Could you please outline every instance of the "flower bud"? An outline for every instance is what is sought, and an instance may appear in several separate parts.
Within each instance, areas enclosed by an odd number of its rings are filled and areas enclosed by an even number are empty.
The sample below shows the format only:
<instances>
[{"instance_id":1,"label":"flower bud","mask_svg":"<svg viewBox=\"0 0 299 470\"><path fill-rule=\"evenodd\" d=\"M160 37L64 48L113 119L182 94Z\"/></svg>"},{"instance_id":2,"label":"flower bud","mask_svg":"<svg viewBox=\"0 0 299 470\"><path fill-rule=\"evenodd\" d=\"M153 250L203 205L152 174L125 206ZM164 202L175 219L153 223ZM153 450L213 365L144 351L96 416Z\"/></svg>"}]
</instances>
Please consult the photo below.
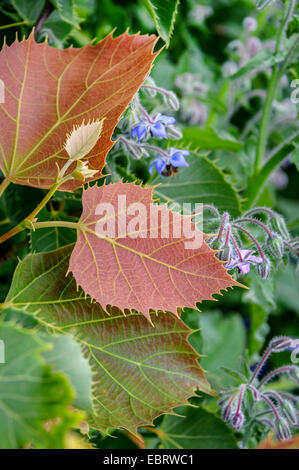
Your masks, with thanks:
<instances>
[{"instance_id":1,"label":"flower bud","mask_svg":"<svg viewBox=\"0 0 299 470\"><path fill-rule=\"evenodd\" d=\"M283 256L284 252L284 248L285 248L283 240L281 236L277 234L273 234L273 236L268 238L267 243L267 247L269 252L273 257L277 259L281 259Z\"/></svg>"},{"instance_id":2,"label":"flower bud","mask_svg":"<svg viewBox=\"0 0 299 470\"><path fill-rule=\"evenodd\" d=\"M140 159L143 155L144 151L141 147L137 146L139 145L133 141L129 140L126 140L126 143L122 142L126 150L128 150L132 157L136 159Z\"/></svg>"},{"instance_id":3,"label":"flower bud","mask_svg":"<svg viewBox=\"0 0 299 470\"><path fill-rule=\"evenodd\" d=\"M276 337L272 339L269 345L271 348L273 352L281 352L289 348L293 343L293 342L292 338L283 336L279 336L281 337Z\"/></svg>"},{"instance_id":4,"label":"flower bud","mask_svg":"<svg viewBox=\"0 0 299 470\"><path fill-rule=\"evenodd\" d=\"M282 405L282 411L288 421L291 425L293 425L297 423L297 416L295 408L291 402L286 400Z\"/></svg>"},{"instance_id":5,"label":"flower bud","mask_svg":"<svg viewBox=\"0 0 299 470\"><path fill-rule=\"evenodd\" d=\"M227 245L225 246L224 246L218 254L218 256L217 256L220 260L229 262L231 258L232 254L231 246Z\"/></svg>"},{"instance_id":6,"label":"flower bud","mask_svg":"<svg viewBox=\"0 0 299 470\"><path fill-rule=\"evenodd\" d=\"M262 44L259 38L252 36L251 38L250 36L246 42L246 49L252 59L256 54L262 50Z\"/></svg>"},{"instance_id":7,"label":"flower bud","mask_svg":"<svg viewBox=\"0 0 299 470\"><path fill-rule=\"evenodd\" d=\"M175 111L176 111L180 108L180 104L178 99L175 93L171 91L168 91L167 94L163 94L163 97L165 104Z\"/></svg>"},{"instance_id":8,"label":"flower bud","mask_svg":"<svg viewBox=\"0 0 299 470\"><path fill-rule=\"evenodd\" d=\"M168 138L177 140L182 138L183 136L181 130L174 126L170 126L172 127L167 127L167 134Z\"/></svg>"},{"instance_id":9,"label":"flower bud","mask_svg":"<svg viewBox=\"0 0 299 470\"><path fill-rule=\"evenodd\" d=\"M289 372L288 373L289 376L291 380L292 380L297 384L299 385L299 367L293 366Z\"/></svg>"},{"instance_id":10,"label":"flower bud","mask_svg":"<svg viewBox=\"0 0 299 470\"><path fill-rule=\"evenodd\" d=\"M277 419L275 423L275 428L276 432L275 434L277 439L281 441L283 441L291 439L292 437L291 431L288 423L286 419L282 417L279 418L281 419Z\"/></svg>"},{"instance_id":11,"label":"flower bud","mask_svg":"<svg viewBox=\"0 0 299 470\"><path fill-rule=\"evenodd\" d=\"M146 86L142 87L142 91L150 98L154 98L157 94L157 90L154 88L147 88L147 86L154 87L155 87L155 83L153 79L151 77L147 77L147 78L144 84Z\"/></svg>"},{"instance_id":12,"label":"flower bud","mask_svg":"<svg viewBox=\"0 0 299 470\"><path fill-rule=\"evenodd\" d=\"M271 226L273 227L274 231L280 234L285 240L289 240L290 238L290 236L285 222L283 217L279 215L275 216L276 217L271 218Z\"/></svg>"},{"instance_id":13,"label":"flower bud","mask_svg":"<svg viewBox=\"0 0 299 470\"><path fill-rule=\"evenodd\" d=\"M222 67L222 73L224 78L229 77L229 76L234 74L237 72L238 68L236 63L232 61L228 61L224 63Z\"/></svg>"},{"instance_id":14,"label":"flower bud","mask_svg":"<svg viewBox=\"0 0 299 470\"><path fill-rule=\"evenodd\" d=\"M270 262L266 257L265 260L263 262L256 265L256 269L258 274L262 279L266 279L269 277L270 273L271 266Z\"/></svg>"},{"instance_id":15,"label":"flower bud","mask_svg":"<svg viewBox=\"0 0 299 470\"><path fill-rule=\"evenodd\" d=\"M237 412L233 413L231 420L231 422L233 426L237 431L241 430L244 424L245 419L244 415L242 411Z\"/></svg>"},{"instance_id":16,"label":"flower bud","mask_svg":"<svg viewBox=\"0 0 299 470\"><path fill-rule=\"evenodd\" d=\"M248 32L252 32L256 30L257 26L257 20L255 18L251 17L245 17L243 21L243 25L244 29Z\"/></svg>"},{"instance_id":17,"label":"flower bud","mask_svg":"<svg viewBox=\"0 0 299 470\"><path fill-rule=\"evenodd\" d=\"M88 166L88 162L86 161L77 160L77 164L76 168L72 173L72 177L77 180L81 181L85 181L87 179L91 178L100 171L98 170L94 170L89 168Z\"/></svg>"},{"instance_id":18,"label":"flower bud","mask_svg":"<svg viewBox=\"0 0 299 470\"><path fill-rule=\"evenodd\" d=\"M231 404L226 404L222 409L222 418L224 422L226 422L230 421L232 416L233 410Z\"/></svg>"}]
</instances>

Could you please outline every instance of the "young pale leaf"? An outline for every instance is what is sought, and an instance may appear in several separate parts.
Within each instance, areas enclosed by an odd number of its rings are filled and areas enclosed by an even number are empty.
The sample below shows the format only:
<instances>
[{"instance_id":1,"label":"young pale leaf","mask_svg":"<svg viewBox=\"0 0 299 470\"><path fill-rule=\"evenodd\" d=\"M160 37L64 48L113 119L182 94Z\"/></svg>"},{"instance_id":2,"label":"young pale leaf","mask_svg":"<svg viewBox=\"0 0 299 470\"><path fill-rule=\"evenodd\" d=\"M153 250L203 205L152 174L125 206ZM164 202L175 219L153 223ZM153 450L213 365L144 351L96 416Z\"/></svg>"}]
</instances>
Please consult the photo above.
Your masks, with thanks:
<instances>
[{"instance_id":1,"label":"young pale leaf","mask_svg":"<svg viewBox=\"0 0 299 470\"><path fill-rule=\"evenodd\" d=\"M132 313L125 316L118 309L110 309L110 316L96 303L87 298L82 289L77 290L75 278L65 276L73 246L73 244L52 252L30 255L20 262L15 273L10 291L6 300L7 304L30 315L34 315L36 319L56 332L72 334L82 347L93 373L92 396L94 411L89 420L92 426L105 431L109 428L122 427L134 432L138 426L151 424L153 419L161 414L170 412L173 407L186 403L196 388L207 393L212 393L209 385L197 360L198 354L192 349L187 340L191 330L179 319L168 313L152 314L153 328L143 315Z\"/></svg>"},{"instance_id":2,"label":"young pale leaf","mask_svg":"<svg viewBox=\"0 0 299 470\"><path fill-rule=\"evenodd\" d=\"M225 178L224 174L214 165L214 163L205 157L191 153L188 159L189 167L180 169L178 173L168 178L161 179L159 175L152 181L152 185L156 186L153 194L163 202L181 203L185 201L192 203L214 204L220 211L229 211L232 216L238 216L240 213L240 199L237 192Z\"/></svg>"},{"instance_id":3,"label":"young pale leaf","mask_svg":"<svg viewBox=\"0 0 299 470\"><path fill-rule=\"evenodd\" d=\"M86 123L85 125L84 120L81 125L75 126L69 135L67 135L67 139L64 145L65 149L72 160L79 160L86 156L92 149L95 145L100 136L102 130L103 124L103 120L96 120Z\"/></svg>"},{"instance_id":4,"label":"young pale leaf","mask_svg":"<svg viewBox=\"0 0 299 470\"><path fill-rule=\"evenodd\" d=\"M195 224L190 221L190 216L183 216L168 209L166 205L153 205L152 188L144 188L131 183L119 182L105 186L88 188L83 194L83 210L79 223L78 238L70 260L69 270L73 273L76 280L86 293L99 302L105 309L107 305L116 306L123 311L133 309L141 312L149 319L151 310L176 312L179 307L195 307L198 301L213 299L212 295L237 284L227 272L220 260L215 257L215 253L205 241L206 236L195 228ZM187 246L191 240L184 229L188 219L196 242L193 247ZM99 237L99 223L107 234L102 229Z\"/></svg>"},{"instance_id":5,"label":"young pale leaf","mask_svg":"<svg viewBox=\"0 0 299 470\"><path fill-rule=\"evenodd\" d=\"M47 43L36 43L32 35L27 39L20 42L16 41L10 46L5 45L0 53L0 76L5 85L5 102L0 104L0 118L2 131L0 137L0 167L4 174L10 181L22 184L47 188L53 184L57 175L57 164L61 168L69 157L63 146L67 134L77 125L81 125L83 120L104 120L102 133L96 144L85 158L89 163L90 168L99 172L90 179L97 179L101 174L106 155L112 146L111 136L119 118L148 74L155 56L152 51L156 40L156 36L129 35L125 33L114 39L111 34L94 46L88 45L79 49L69 48L61 50L50 47ZM62 189L69 190L82 186L82 181L73 181L66 182ZM74 170L75 164L70 167L70 172Z\"/></svg>"},{"instance_id":6,"label":"young pale leaf","mask_svg":"<svg viewBox=\"0 0 299 470\"><path fill-rule=\"evenodd\" d=\"M174 26L175 21L178 10L179 0L143 0L148 9L155 23L157 30L159 34L166 43L167 46L169 46L169 42L173 32Z\"/></svg>"},{"instance_id":7,"label":"young pale leaf","mask_svg":"<svg viewBox=\"0 0 299 470\"><path fill-rule=\"evenodd\" d=\"M162 448L167 449L234 449L238 448L237 442L229 428L224 424L222 420L212 413L200 408L196 409L189 407L185 407L176 411L186 418L182 418L175 416L166 416L163 421L161 428L159 428L157 433L161 439L162 443Z\"/></svg>"},{"instance_id":8,"label":"young pale leaf","mask_svg":"<svg viewBox=\"0 0 299 470\"><path fill-rule=\"evenodd\" d=\"M72 404L73 394L71 389L63 375L52 372L50 366L47 366L41 355L45 351L51 347L49 343L45 343L36 333L21 328L11 323L0 323L0 337L5 347L5 362L0 364L0 388L1 392L0 421L0 449L15 449L22 448L29 443L37 448L63 448L65 434L69 427L76 424L82 416L69 411L68 407ZM46 421L58 419L58 424L47 431L45 425Z\"/></svg>"}]
</instances>

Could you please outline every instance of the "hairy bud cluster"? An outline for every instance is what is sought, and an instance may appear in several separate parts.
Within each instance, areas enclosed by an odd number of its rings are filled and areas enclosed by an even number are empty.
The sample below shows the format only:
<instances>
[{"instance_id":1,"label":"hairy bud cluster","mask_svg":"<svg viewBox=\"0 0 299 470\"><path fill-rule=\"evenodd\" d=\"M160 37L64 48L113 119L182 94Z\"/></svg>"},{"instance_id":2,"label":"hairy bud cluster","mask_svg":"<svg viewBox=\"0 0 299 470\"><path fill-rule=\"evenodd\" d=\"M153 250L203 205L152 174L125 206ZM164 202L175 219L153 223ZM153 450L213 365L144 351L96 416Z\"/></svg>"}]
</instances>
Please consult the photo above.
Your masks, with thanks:
<instances>
[{"instance_id":1,"label":"hairy bud cluster","mask_svg":"<svg viewBox=\"0 0 299 470\"><path fill-rule=\"evenodd\" d=\"M298 344L298 341L286 336L280 336L272 339L269 344L259 362L245 382L241 383L235 388L223 391L218 404L221 408L221 414L223 421L229 423L238 431L242 431L246 425L245 415L250 426L254 422L259 425L269 428L273 431L277 439L282 441L291 439L292 435L292 428L299 428L298 416L299 414L297 407L299 399L290 393L276 391L269 389L268 384L273 378L286 373L295 383L299 383L299 367L291 365L283 366L270 372L259 380L260 373L266 361L272 353L276 353L292 349L294 344ZM243 379L241 375L239 381L242 382Z\"/></svg>"},{"instance_id":2,"label":"hairy bud cluster","mask_svg":"<svg viewBox=\"0 0 299 470\"><path fill-rule=\"evenodd\" d=\"M227 212L215 219L215 212L211 211L209 205L207 208L213 217L213 222L218 220L216 235L209 238L209 242L214 249L220 250L216 256L223 261L228 261L224 266L228 269L235 269L235 273L241 275L247 274L250 270L251 265L255 266L257 274L264 280L270 276L272 264L278 263L283 258L286 252L299 257L299 241L298 237L291 240L290 235L288 231L283 217L270 209L262 207L254 208L248 211L241 217L232 221L230 216ZM250 246L242 246L245 242L241 240L240 234L245 235ZM255 216L259 214L268 220L264 221ZM251 228L259 229L259 234L255 231L251 231Z\"/></svg>"}]
</instances>

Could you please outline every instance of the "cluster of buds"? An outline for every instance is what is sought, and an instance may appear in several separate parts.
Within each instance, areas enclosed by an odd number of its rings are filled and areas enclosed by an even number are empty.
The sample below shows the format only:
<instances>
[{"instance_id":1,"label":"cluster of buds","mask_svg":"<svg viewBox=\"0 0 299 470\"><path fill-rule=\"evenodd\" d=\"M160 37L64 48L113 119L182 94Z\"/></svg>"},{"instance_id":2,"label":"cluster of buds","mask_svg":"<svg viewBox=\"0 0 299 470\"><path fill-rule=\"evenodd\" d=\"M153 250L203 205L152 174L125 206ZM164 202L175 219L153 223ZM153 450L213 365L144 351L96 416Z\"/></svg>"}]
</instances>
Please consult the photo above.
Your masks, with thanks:
<instances>
[{"instance_id":1,"label":"cluster of buds","mask_svg":"<svg viewBox=\"0 0 299 470\"><path fill-rule=\"evenodd\" d=\"M234 74L240 68L244 66L261 51L265 49L269 49L274 51L275 46L275 42L271 41L266 41L262 42L258 37L252 34L257 28L257 22L255 18L251 17L247 17L243 19L244 41L238 40L231 41L228 45L228 52L231 58L230 60L224 63L222 71L224 76L228 76ZM250 73L254 75L257 73L257 69L256 69Z\"/></svg>"},{"instance_id":2,"label":"cluster of buds","mask_svg":"<svg viewBox=\"0 0 299 470\"><path fill-rule=\"evenodd\" d=\"M120 147L127 155L137 159L144 157L155 157L149 167L150 174L155 167L161 177L168 176L178 171L178 167L186 167L188 164L185 157L189 155L189 151L178 149L172 147L166 150L155 145L153 139L165 142L169 138L174 139L178 139L182 138L182 132L175 126L176 120L173 116L162 114L156 111L148 112L141 103L140 95L136 94L119 126L121 133L117 137L117 141L114 147L116 155ZM149 98L153 100L157 95L162 96L164 105L174 111L179 110L179 102L175 93L156 86L152 79L148 78L145 83L141 88L142 92Z\"/></svg>"},{"instance_id":3,"label":"cluster of buds","mask_svg":"<svg viewBox=\"0 0 299 470\"><path fill-rule=\"evenodd\" d=\"M188 72L177 76L175 80L175 84L182 96L181 103L180 116L181 120L187 122L191 125L197 125L195 124L203 125L206 121L208 115L207 106L201 101L204 101L208 90L208 86L202 82L201 75L199 74L194 74Z\"/></svg>"},{"instance_id":4,"label":"cluster of buds","mask_svg":"<svg viewBox=\"0 0 299 470\"><path fill-rule=\"evenodd\" d=\"M215 208L209 206L205 208L213 213L215 226L217 223L217 229L208 239L209 244L215 249L219 250L217 254L218 258L226 262L224 266L229 269L236 268L237 274L247 274L250 270L250 265L255 265L257 272L263 279L268 277L270 273L271 261L278 262L283 259L284 255L291 253L297 258L299 257L299 237L291 239L283 217L270 209L263 207L254 208L244 213L242 217L232 220L229 214L225 213L221 216ZM258 215L263 216L265 220L263 221L256 217ZM247 245L242 247L245 238Z\"/></svg>"},{"instance_id":5,"label":"cluster of buds","mask_svg":"<svg viewBox=\"0 0 299 470\"><path fill-rule=\"evenodd\" d=\"M282 391L274 391L269 388L269 382L275 378L282 374L287 374L290 380L294 382L295 386L299 384L299 367L295 365L286 365L278 368L259 378L263 370L265 363L271 354L286 351L299 352L299 340L293 340L291 337L275 337L269 344L261 359L252 372L247 377L243 374L234 372L234 377L238 376L238 385L231 389L221 392L221 397L219 403L222 413L222 418L225 422L229 423L238 431L244 429L246 425L251 428L254 425L264 426L265 431L272 430L278 440L287 440L292 438L292 429L299 428L299 413L298 408L299 398L291 393Z\"/></svg>"}]
</instances>

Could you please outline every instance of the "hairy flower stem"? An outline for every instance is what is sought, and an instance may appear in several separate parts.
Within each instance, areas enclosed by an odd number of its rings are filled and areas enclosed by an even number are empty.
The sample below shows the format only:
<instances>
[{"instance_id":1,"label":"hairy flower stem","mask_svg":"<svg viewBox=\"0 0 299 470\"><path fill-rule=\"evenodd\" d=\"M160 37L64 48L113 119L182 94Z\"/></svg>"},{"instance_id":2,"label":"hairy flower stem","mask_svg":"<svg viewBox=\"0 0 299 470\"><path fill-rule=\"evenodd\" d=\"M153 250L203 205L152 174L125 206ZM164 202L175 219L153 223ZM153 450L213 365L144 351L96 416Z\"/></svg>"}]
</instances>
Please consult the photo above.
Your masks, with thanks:
<instances>
[{"instance_id":1,"label":"hairy flower stem","mask_svg":"<svg viewBox=\"0 0 299 470\"><path fill-rule=\"evenodd\" d=\"M272 371L264 377L258 385L257 388L259 388L268 383L271 379L280 374L285 373L290 371L292 366L283 366L281 367L276 369Z\"/></svg>"},{"instance_id":2,"label":"hairy flower stem","mask_svg":"<svg viewBox=\"0 0 299 470\"><path fill-rule=\"evenodd\" d=\"M264 263L265 259L265 256L260 244L259 243L253 235L248 231L239 225L235 224L232 224L232 227L236 228L237 230L241 231L251 239L256 246L263 261Z\"/></svg>"},{"instance_id":3,"label":"hairy flower stem","mask_svg":"<svg viewBox=\"0 0 299 470\"><path fill-rule=\"evenodd\" d=\"M255 159L255 175L257 175L261 168L265 153L267 141L269 124L270 122L272 108L272 104L274 99L279 81L281 77L281 71L276 63L273 67L270 81L264 106L263 111L258 138L256 154ZM288 7L286 2L287 11L279 29L276 41L275 54L279 52L282 39L293 11L296 1L297 0L290 0Z\"/></svg>"},{"instance_id":4,"label":"hairy flower stem","mask_svg":"<svg viewBox=\"0 0 299 470\"><path fill-rule=\"evenodd\" d=\"M137 143L133 141L129 141L129 140L122 136L118 136L118 141L120 141L127 145L128 147L133 144L137 147L146 149L151 150L155 152L159 153L167 158L169 158L169 154L165 151L160 148L153 145L147 144L137 144Z\"/></svg>"},{"instance_id":5,"label":"hairy flower stem","mask_svg":"<svg viewBox=\"0 0 299 470\"><path fill-rule=\"evenodd\" d=\"M240 261L244 261L243 260L242 254L239 247L235 239L235 238L231 232L230 234L230 238L233 244L238 255Z\"/></svg>"},{"instance_id":6,"label":"hairy flower stem","mask_svg":"<svg viewBox=\"0 0 299 470\"><path fill-rule=\"evenodd\" d=\"M238 219L235 219L234 223L235 222L241 223L244 222L253 223L259 225L267 234L271 239L273 236L273 234L271 230L262 222L256 219L255 219L244 217Z\"/></svg>"},{"instance_id":7,"label":"hairy flower stem","mask_svg":"<svg viewBox=\"0 0 299 470\"><path fill-rule=\"evenodd\" d=\"M138 104L138 107L139 109L146 118L150 124L153 124L154 121L152 120L150 116L145 109L141 104Z\"/></svg>"},{"instance_id":8,"label":"hairy flower stem","mask_svg":"<svg viewBox=\"0 0 299 470\"><path fill-rule=\"evenodd\" d=\"M149 85L143 85L142 84L141 89L150 89L155 90L160 93L165 95L169 96L172 94L166 90L164 90L164 89L157 86Z\"/></svg>"},{"instance_id":9,"label":"hairy flower stem","mask_svg":"<svg viewBox=\"0 0 299 470\"><path fill-rule=\"evenodd\" d=\"M229 215L228 213L224 213L219 230L217 240L220 241L222 240L222 236L227 223L229 219Z\"/></svg>"},{"instance_id":10,"label":"hairy flower stem","mask_svg":"<svg viewBox=\"0 0 299 470\"><path fill-rule=\"evenodd\" d=\"M261 398L267 403L272 410L274 414L276 419L279 420L280 418L279 412L278 411L274 404L272 403L271 399L266 396L265 394L260 394Z\"/></svg>"},{"instance_id":11,"label":"hairy flower stem","mask_svg":"<svg viewBox=\"0 0 299 470\"><path fill-rule=\"evenodd\" d=\"M262 207L257 207L247 211L243 214L245 218L246 217L250 217L256 214L263 213L264 213L271 217L275 217L277 215L275 212L268 208Z\"/></svg>"},{"instance_id":12,"label":"hairy flower stem","mask_svg":"<svg viewBox=\"0 0 299 470\"><path fill-rule=\"evenodd\" d=\"M253 374L249 382L249 384L252 384L257 377L261 369L266 361L270 355L272 351L272 347L270 346L269 346L264 353Z\"/></svg>"}]
</instances>

